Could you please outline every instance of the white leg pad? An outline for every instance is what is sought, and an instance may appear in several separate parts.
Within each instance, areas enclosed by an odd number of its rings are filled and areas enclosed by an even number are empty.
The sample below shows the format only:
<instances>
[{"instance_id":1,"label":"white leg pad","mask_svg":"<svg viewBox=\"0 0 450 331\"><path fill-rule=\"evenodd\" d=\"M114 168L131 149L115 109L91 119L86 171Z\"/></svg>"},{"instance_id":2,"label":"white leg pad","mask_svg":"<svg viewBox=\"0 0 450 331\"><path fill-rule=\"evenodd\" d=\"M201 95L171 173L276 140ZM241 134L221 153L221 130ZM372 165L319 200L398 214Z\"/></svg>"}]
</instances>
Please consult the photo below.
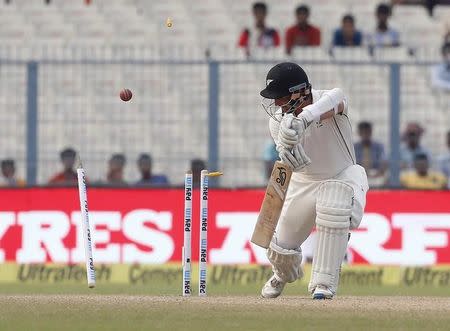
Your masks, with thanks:
<instances>
[{"instance_id":1,"label":"white leg pad","mask_svg":"<svg viewBox=\"0 0 450 331\"><path fill-rule=\"evenodd\" d=\"M340 267L346 251L348 239L348 235L352 210L354 192L352 187L344 182L340 181L326 181L319 187L316 205L316 220L317 240L314 252L312 268L312 272L309 289L312 293L317 285L322 285L327 287L335 293L337 288Z\"/></svg>"},{"instance_id":2,"label":"white leg pad","mask_svg":"<svg viewBox=\"0 0 450 331\"><path fill-rule=\"evenodd\" d=\"M292 249L285 249L279 246L273 241L272 241L267 251L267 256L272 266L273 271L275 276L281 281L288 283L293 282L299 278L303 277L303 272L301 267L302 255L301 249L300 247L294 250Z\"/></svg>"}]
</instances>

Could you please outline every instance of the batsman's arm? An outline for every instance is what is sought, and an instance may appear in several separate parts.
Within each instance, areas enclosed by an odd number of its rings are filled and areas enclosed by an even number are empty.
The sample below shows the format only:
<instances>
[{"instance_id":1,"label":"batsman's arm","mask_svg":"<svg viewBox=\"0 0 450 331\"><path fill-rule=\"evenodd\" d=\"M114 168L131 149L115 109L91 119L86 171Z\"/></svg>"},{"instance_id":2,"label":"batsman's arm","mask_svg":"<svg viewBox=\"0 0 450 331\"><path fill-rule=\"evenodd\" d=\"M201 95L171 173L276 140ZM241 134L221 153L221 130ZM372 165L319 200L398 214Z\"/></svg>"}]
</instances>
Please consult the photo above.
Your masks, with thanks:
<instances>
[{"instance_id":1,"label":"batsman's arm","mask_svg":"<svg viewBox=\"0 0 450 331\"><path fill-rule=\"evenodd\" d=\"M334 116L335 114L339 114L346 113L348 105L345 96L343 92L340 88L335 88L331 90L326 92L321 96L319 100L303 108L303 111L299 114L298 118L304 119L306 123L310 123L314 121L324 120L325 119Z\"/></svg>"}]
</instances>

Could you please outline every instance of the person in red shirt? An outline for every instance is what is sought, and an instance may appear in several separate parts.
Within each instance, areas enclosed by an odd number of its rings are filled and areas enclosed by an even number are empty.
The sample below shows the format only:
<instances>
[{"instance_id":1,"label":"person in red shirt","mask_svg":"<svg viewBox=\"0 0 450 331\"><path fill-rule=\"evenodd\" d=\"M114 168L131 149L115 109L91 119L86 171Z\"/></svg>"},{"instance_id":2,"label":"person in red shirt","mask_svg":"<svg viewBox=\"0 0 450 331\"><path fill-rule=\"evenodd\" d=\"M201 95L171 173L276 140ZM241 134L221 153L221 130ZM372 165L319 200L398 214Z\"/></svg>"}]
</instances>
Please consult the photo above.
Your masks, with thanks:
<instances>
[{"instance_id":1,"label":"person in red shirt","mask_svg":"<svg viewBox=\"0 0 450 331\"><path fill-rule=\"evenodd\" d=\"M76 186L78 182L76 170L75 172L74 168L76 155L76 151L71 148L67 148L60 153L60 158L63 165L63 171L53 176L49 181L49 185L64 186Z\"/></svg>"},{"instance_id":2,"label":"person in red shirt","mask_svg":"<svg viewBox=\"0 0 450 331\"><path fill-rule=\"evenodd\" d=\"M247 55L250 55L250 49L256 47L265 48L278 47L280 44L280 37L276 29L267 27L265 21L267 14L267 7L265 3L261 2L257 2L253 4L253 13L255 21L255 25L253 29L245 28L241 33L239 39L238 46L245 49Z\"/></svg>"},{"instance_id":3,"label":"person in red shirt","mask_svg":"<svg viewBox=\"0 0 450 331\"><path fill-rule=\"evenodd\" d=\"M320 46L321 40L321 34L320 29L308 23L308 19L310 12L309 7L305 5L300 5L296 10L296 15L297 23L286 30L286 52L290 55L293 47L298 46Z\"/></svg>"}]
</instances>

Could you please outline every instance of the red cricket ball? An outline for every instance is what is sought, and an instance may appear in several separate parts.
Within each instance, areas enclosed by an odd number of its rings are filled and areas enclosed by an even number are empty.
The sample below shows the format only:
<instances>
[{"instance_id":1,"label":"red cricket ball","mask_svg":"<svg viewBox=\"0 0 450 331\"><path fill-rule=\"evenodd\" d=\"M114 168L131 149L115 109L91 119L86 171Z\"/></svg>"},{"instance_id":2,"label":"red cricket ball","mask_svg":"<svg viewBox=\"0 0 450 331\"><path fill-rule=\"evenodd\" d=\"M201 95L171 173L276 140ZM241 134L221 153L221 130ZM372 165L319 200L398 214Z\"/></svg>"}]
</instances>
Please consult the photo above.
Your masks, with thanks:
<instances>
[{"instance_id":1,"label":"red cricket ball","mask_svg":"<svg viewBox=\"0 0 450 331\"><path fill-rule=\"evenodd\" d=\"M132 94L131 90L127 89L122 89L120 92L120 96L121 100L126 102L130 100L131 100L132 96Z\"/></svg>"}]
</instances>

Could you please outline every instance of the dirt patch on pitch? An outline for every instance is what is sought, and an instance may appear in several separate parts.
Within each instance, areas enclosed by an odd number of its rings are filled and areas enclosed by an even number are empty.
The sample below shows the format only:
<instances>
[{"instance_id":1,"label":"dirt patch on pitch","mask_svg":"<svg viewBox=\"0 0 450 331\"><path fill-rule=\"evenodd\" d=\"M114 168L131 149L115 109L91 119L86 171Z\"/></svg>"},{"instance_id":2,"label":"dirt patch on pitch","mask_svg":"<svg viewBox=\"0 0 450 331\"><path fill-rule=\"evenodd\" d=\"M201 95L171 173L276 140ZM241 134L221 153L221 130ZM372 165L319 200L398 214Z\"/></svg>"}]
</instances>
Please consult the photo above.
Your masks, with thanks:
<instances>
[{"instance_id":1,"label":"dirt patch on pitch","mask_svg":"<svg viewBox=\"0 0 450 331\"><path fill-rule=\"evenodd\" d=\"M203 305L209 308L233 308L242 307L242 309L261 309L274 307L278 309L329 310L343 310L358 313L372 313L377 311L382 312L437 312L450 312L450 298L436 297L413 297L395 296L391 297L381 296L346 296L338 297L332 300L313 300L309 297L301 296L286 296L275 299L266 299L250 296L220 296L198 297L194 296L188 298L176 296L141 296L119 295L0 295L0 304L10 304L14 303L27 305L34 304L54 304L64 306L76 304L100 306L110 306L114 308L138 306L151 308L155 307L179 305Z\"/></svg>"}]
</instances>

